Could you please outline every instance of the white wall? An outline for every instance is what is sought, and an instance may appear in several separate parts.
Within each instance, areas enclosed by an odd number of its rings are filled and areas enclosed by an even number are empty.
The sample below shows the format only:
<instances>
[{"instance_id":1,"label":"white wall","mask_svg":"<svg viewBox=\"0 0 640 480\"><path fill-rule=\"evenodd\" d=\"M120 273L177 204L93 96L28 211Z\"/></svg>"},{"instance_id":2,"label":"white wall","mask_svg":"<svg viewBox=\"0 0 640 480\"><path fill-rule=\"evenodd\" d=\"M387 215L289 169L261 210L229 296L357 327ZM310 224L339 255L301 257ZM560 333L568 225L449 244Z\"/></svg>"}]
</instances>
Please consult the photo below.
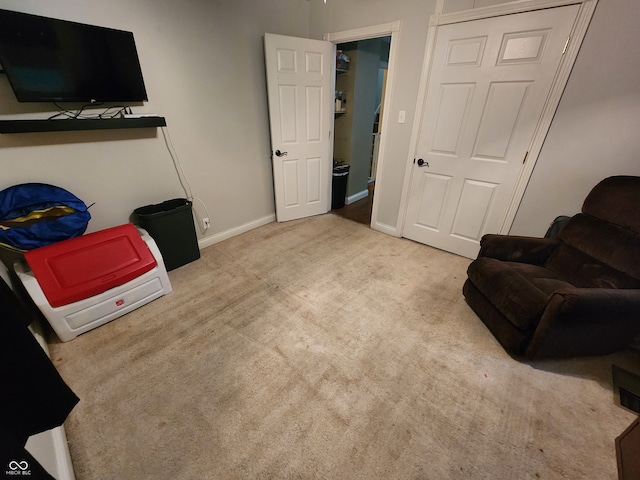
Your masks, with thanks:
<instances>
[{"instance_id":1,"label":"white wall","mask_svg":"<svg viewBox=\"0 0 640 480\"><path fill-rule=\"evenodd\" d=\"M0 0L0 7L134 31L150 101L134 109L165 115L171 136L195 195L205 202L214 223L206 238L272 217L274 210L262 38L264 32L320 38L327 34L399 20L397 71L390 99L388 139L384 153L383 180L377 184L378 224L393 226L397 224L424 53L429 16L435 11L436 0L344 0L323 2L319 0L186 0L178 3L172 0L48 0ZM640 61L633 48L640 43L640 31L634 23L640 16L640 3L636 0L601 0L513 226L512 233L542 235L553 216L576 212L590 187L608 174L640 174L638 124L640 117ZM133 208L183 195L159 130L132 130L0 135L1 188L27 181L43 181L67 188L89 204L95 202L89 232L126 222ZM0 115L51 110L51 105L17 104L5 77L0 74ZM398 110L406 110L406 124L397 124Z\"/></svg>"},{"instance_id":2,"label":"white wall","mask_svg":"<svg viewBox=\"0 0 640 480\"><path fill-rule=\"evenodd\" d=\"M578 211L587 193L599 181L607 176L619 174L640 175L640 81L640 57L635 53L634 46L640 44L640 29L636 28L640 14L640 3L636 0L600 0L547 138L511 230L512 234L543 236L554 217L563 214L570 215ZM362 0L344 0L323 5L322 1L312 0L311 33L320 39L324 33L338 32L398 20L402 21L396 84L391 101L387 148L384 153L383 182L377 182L375 195L381 197L376 222L392 226L397 224L406 163L410 156L409 143L417 98L419 77L423 59L429 15L435 12L434 2L414 0L370 0L364 6ZM480 7L505 2L501 0L446 0L443 4L445 11L453 11L470 6ZM407 111L405 124L396 124L399 109Z\"/></svg>"},{"instance_id":3,"label":"white wall","mask_svg":"<svg viewBox=\"0 0 640 480\"><path fill-rule=\"evenodd\" d=\"M559 215L572 215L580 211L584 199L594 185L604 178L613 175L640 175L640 57L635 46L640 45L640 29L637 24L640 17L640 2L636 0L600 0L578 57L511 230L511 234L543 236L553 218Z\"/></svg>"},{"instance_id":4,"label":"white wall","mask_svg":"<svg viewBox=\"0 0 640 480\"><path fill-rule=\"evenodd\" d=\"M138 49L150 102L134 108L135 112L153 112L166 117L171 137L195 196L205 201L213 224L206 236L212 236L273 215L274 210L262 37L265 31L302 37L308 34L308 2L298 0L271 0L267 2L248 0L137 0L133 2L126 0L0 0L0 8L26 12L133 31ZM143 129L0 135L1 188L28 181L52 183L68 189L89 204L94 203L88 232L127 222L133 208L184 195L159 129ZM0 115L52 111L52 104L18 104L5 76L0 74Z\"/></svg>"}]
</instances>

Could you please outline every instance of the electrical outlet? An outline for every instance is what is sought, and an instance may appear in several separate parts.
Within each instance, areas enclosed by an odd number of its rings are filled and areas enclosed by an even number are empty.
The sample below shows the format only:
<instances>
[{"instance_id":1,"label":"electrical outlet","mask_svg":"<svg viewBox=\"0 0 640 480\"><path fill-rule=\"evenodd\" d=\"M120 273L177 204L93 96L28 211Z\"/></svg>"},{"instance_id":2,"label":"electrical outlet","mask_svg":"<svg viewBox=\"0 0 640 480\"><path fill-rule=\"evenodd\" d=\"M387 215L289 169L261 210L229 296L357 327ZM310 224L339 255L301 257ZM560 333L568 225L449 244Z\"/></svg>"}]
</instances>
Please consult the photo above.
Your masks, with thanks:
<instances>
[{"instance_id":1,"label":"electrical outlet","mask_svg":"<svg viewBox=\"0 0 640 480\"><path fill-rule=\"evenodd\" d=\"M202 219L203 225L204 230L207 230L210 226L210 221L209 217L206 217Z\"/></svg>"}]
</instances>

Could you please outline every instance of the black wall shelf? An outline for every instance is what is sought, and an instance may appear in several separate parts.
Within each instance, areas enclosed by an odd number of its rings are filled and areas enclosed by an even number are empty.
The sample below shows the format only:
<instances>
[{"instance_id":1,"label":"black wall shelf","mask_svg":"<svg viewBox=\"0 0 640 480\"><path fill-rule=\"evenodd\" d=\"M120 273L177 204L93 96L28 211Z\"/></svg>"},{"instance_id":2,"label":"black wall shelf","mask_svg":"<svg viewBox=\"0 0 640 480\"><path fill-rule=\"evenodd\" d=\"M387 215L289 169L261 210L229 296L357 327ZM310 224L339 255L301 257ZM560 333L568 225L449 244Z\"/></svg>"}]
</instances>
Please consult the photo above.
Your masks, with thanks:
<instances>
[{"instance_id":1,"label":"black wall shelf","mask_svg":"<svg viewBox=\"0 0 640 480\"><path fill-rule=\"evenodd\" d=\"M166 122L164 117L156 116L151 117L127 118L99 119L70 119L48 120L0 120L0 133L19 133L42 132L65 131L90 130L118 129L137 128L150 128L166 126Z\"/></svg>"}]
</instances>

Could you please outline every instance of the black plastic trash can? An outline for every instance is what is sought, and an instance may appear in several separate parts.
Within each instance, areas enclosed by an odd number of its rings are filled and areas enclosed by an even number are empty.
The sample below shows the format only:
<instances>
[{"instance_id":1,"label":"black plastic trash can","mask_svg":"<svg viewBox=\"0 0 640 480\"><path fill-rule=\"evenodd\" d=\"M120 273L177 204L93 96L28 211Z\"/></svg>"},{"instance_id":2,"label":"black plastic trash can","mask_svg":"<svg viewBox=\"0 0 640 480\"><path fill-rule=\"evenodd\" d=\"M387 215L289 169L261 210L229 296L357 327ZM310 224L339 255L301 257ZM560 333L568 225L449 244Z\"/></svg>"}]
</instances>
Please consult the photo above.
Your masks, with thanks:
<instances>
[{"instance_id":1,"label":"black plastic trash can","mask_svg":"<svg viewBox=\"0 0 640 480\"><path fill-rule=\"evenodd\" d=\"M350 166L348 165L337 165L333 167L332 186L332 202L331 209L339 209L344 207L345 201L348 178Z\"/></svg>"},{"instance_id":2,"label":"black plastic trash can","mask_svg":"<svg viewBox=\"0 0 640 480\"><path fill-rule=\"evenodd\" d=\"M192 213L192 202L186 199L179 198L160 203L137 208L133 213L133 222L147 231L155 241L162 255L167 272L198 259L200 255Z\"/></svg>"}]
</instances>

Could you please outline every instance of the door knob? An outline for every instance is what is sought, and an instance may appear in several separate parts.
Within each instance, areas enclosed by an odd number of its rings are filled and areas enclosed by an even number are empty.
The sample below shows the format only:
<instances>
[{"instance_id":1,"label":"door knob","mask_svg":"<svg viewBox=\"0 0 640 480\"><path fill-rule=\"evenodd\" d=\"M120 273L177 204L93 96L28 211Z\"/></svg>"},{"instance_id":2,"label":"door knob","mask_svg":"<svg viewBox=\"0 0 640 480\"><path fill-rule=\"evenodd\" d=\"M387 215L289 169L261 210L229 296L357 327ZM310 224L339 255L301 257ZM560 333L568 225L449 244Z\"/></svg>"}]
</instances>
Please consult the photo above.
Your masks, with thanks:
<instances>
[{"instance_id":1,"label":"door knob","mask_svg":"<svg viewBox=\"0 0 640 480\"><path fill-rule=\"evenodd\" d=\"M424 166L429 167L429 163L424 161L423 159L418 159L417 162L418 166L420 167Z\"/></svg>"},{"instance_id":2,"label":"door knob","mask_svg":"<svg viewBox=\"0 0 640 480\"><path fill-rule=\"evenodd\" d=\"M275 153L275 155L279 157L284 156L286 156L288 152L284 151L286 152L281 152L280 150L276 150Z\"/></svg>"}]
</instances>

